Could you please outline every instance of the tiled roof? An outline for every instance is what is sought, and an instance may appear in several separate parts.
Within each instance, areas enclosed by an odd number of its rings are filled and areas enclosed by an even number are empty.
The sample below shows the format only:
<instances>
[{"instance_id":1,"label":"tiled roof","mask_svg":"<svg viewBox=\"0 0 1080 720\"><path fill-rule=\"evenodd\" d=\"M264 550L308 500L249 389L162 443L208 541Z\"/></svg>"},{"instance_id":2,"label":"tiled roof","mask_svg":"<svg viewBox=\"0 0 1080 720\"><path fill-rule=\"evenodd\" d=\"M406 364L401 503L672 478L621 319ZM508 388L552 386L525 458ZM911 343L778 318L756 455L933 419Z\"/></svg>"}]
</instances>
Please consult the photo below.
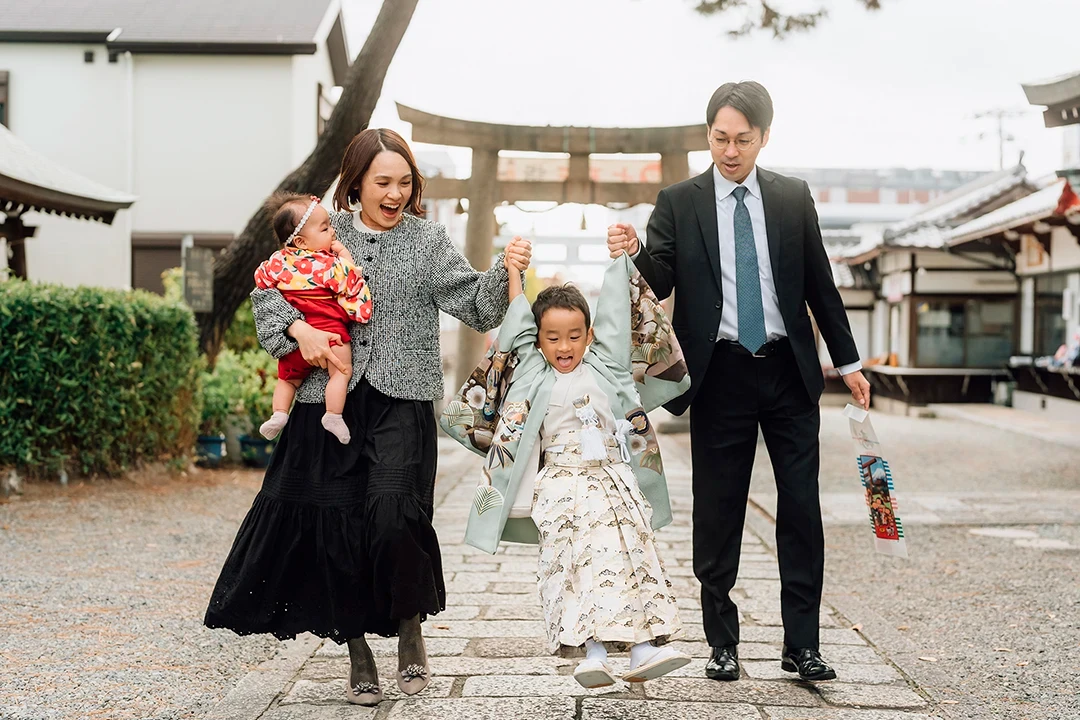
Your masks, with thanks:
<instances>
[{"instance_id":1,"label":"tiled roof","mask_svg":"<svg viewBox=\"0 0 1080 720\"><path fill-rule=\"evenodd\" d=\"M1046 218L1053 214L1059 202L1065 183L1065 179L1059 179L1050 185L1032 194L961 225L947 233L947 239L950 244L971 240L1015 227L1030 222Z\"/></svg>"},{"instance_id":2,"label":"tiled roof","mask_svg":"<svg viewBox=\"0 0 1080 720\"><path fill-rule=\"evenodd\" d=\"M910 217L891 226L885 231L885 242L890 245L908 246L903 236L922 228L932 226L949 228L954 225L967 214L1009 192L1025 185L1027 172L1022 163L1013 167L982 177L943 196ZM931 247L923 243L931 240L932 234L915 240L917 247Z\"/></svg>"},{"instance_id":3,"label":"tiled roof","mask_svg":"<svg viewBox=\"0 0 1080 720\"><path fill-rule=\"evenodd\" d=\"M855 278L850 266L845 263L832 262L831 265L834 282L838 288L855 288Z\"/></svg>"},{"instance_id":4,"label":"tiled roof","mask_svg":"<svg viewBox=\"0 0 1080 720\"><path fill-rule=\"evenodd\" d=\"M333 0L151 0L0 0L0 35L10 37L17 33L101 33L102 38L116 28L122 29L117 42L152 43L266 44L273 45L309 44L315 42L315 34Z\"/></svg>"},{"instance_id":5,"label":"tiled roof","mask_svg":"<svg viewBox=\"0 0 1080 720\"><path fill-rule=\"evenodd\" d=\"M25 209L33 209L111 221L116 211L128 207L135 201L135 197L99 184L55 163L27 146L5 127L0 124L0 211L17 209L21 205Z\"/></svg>"}]
</instances>

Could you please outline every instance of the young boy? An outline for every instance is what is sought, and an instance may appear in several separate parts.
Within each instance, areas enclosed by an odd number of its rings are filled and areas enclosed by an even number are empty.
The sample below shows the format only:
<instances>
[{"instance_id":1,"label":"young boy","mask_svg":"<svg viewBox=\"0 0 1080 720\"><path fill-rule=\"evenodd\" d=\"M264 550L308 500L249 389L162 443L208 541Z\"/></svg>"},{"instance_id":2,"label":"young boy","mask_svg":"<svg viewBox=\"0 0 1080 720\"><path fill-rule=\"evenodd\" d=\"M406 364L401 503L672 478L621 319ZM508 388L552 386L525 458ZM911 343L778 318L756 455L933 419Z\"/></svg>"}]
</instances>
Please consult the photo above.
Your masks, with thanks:
<instances>
[{"instance_id":1,"label":"young boy","mask_svg":"<svg viewBox=\"0 0 1080 720\"><path fill-rule=\"evenodd\" d=\"M640 683L686 665L691 658L663 645L682 631L676 601L655 546L653 530L671 522L670 506L657 442L645 412L686 391L690 381L675 337L659 303L624 255L606 271L594 327L587 302L578 289L569 285L546 288L531 307L521 292L520 276L509 266L511 304L492 353L461 390L461 399L448 405L442 420L443 428L462 443L488 457L471 512L465 541L493 553L501 540L540 543L539 591L551 653L563 646L586 648L587 655L574 674L585 688L612 685L616 679L606 661L608 646L631 649L630 669L622 679Z\"/></svg>"}]
</instances>

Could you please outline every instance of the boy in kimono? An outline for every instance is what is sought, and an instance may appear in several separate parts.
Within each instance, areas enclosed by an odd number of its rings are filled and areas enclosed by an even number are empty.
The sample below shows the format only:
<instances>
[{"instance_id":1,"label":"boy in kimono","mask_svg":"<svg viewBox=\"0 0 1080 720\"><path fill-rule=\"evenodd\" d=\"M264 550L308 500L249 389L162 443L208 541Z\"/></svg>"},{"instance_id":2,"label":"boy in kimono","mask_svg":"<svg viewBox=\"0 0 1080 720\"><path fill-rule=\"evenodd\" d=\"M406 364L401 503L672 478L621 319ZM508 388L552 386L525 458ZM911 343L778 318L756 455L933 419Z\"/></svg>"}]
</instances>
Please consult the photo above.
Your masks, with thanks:
<instances>
[{"instance_id":1,"label":"boy in kimono","mask_svg":"<svg viewBox=\"0 0 1080 720\"><path fill-rule=\"evenodd\" d=\"M522 293L520 274L509 265L511 304L494 347L441 417L444 430L468 447L486 456L482 481L470 511L466 542L493 554L501 540L539 543L539 592L551 653L564 646L585 647L586 656L573 675L587 689L615 684L615 676L607 661L608 648L631 650L626 682L644 682L688 664L690 657L664 645L682 630L678 607L654 541L653 530L671 522L670 504L656 438L645 411L685 392L690 380L670 324L654 295L624 254L606 271L594 327L586 298L571 284L542 290L532 307Z\"/></svg>"}]
</instances>

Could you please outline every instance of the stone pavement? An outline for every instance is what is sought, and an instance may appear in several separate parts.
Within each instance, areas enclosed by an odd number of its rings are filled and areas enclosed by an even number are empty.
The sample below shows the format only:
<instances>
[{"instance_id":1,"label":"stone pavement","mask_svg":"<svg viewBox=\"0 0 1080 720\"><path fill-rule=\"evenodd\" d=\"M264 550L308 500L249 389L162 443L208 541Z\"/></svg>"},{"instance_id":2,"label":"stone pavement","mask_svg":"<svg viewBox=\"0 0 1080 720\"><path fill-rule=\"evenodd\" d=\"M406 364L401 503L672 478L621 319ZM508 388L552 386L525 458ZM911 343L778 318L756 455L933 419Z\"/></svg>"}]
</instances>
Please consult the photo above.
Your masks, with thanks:
<instances>
[{"instance_id":1,"label":"stone pavement","mask_svg":"<svg viewBox=\"0 0 1080 720\"><path fill-rule=\"evenodd\" d=\"M285 651L247 676L207 717L217 720L305 720L350 718L404 720L435 718L559 720L573 718L592 720L925 720L934 717L925 696L830 606L822 609L822 654L836 666L839 680L811 685L779 670L781 640L778 569L774 555L758 533L770 535L768 521L758 514L743 537L741 570L737 587L742 623L743 679L729 684L706 680L702 671L709 652L701 624L699 590L691 565L691 499L689 459L678 441L662 437L676 522L658 532L658 541L683 612L685 638L676 645L696 658L691 664L664 678L633 687L619 681L614 687L589 691L580 687L570 676L578 659L549 656L545 650L536 585L536 550L528 546L503 546L496 555L487 555L461 543L479 459L449 441L440 439L440 473L435 524L442 542L448 609L423 625L434 680L422 694L405 700L394 685L396 639L371 639L387 698L377 709L352 706L343 701L348 665L346 648L308 636L288 643ZM626 654L612 656L616 671L625 670Z\"/></svg>"}]
</instances>

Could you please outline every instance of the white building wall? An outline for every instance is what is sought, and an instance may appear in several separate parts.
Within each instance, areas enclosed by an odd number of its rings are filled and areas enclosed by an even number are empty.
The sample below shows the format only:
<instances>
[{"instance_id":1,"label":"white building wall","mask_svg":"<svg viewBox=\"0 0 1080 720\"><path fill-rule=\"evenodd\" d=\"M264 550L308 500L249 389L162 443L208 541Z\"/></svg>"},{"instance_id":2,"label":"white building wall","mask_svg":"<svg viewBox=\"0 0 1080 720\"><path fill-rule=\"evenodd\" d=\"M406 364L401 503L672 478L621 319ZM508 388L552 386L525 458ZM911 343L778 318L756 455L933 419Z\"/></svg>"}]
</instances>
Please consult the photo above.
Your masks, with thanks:
<instances>
[{"instance_id":1,"label":"white building wall","mask_svg":"<svg viewBox=\"0 0 1080 720\"><path fill-rule=\"evenodd\" d=\"M140 197L134 207L134 231L177 233L238 233L259 204L293 166L292 57L141 55L135 57L134 89L135 97L135 192ZM307 106L314 116L314 88Z\"/></svg>"},{"instance_id":2,"label":"white building wall","mask_svg":"<svg viewBox=\"0 0 1080 720\"><path fill-rule=\"evenodd\" d=\"M110 64L105 46L66 44L0 43L0 69L9 71L10 129L31 148L68 169L116 190L128 191L128 146L126 140L127 65L125 56ZM90 284L108 287L127 287L130 283L129 212L119 212L112 225L39 213L24 214L25 223L38 227L36 235L25 244L28 273L33 280L71 285ZM94 63L84 63L84 51L94 50Z\"/></svg>"}]
</instances>

